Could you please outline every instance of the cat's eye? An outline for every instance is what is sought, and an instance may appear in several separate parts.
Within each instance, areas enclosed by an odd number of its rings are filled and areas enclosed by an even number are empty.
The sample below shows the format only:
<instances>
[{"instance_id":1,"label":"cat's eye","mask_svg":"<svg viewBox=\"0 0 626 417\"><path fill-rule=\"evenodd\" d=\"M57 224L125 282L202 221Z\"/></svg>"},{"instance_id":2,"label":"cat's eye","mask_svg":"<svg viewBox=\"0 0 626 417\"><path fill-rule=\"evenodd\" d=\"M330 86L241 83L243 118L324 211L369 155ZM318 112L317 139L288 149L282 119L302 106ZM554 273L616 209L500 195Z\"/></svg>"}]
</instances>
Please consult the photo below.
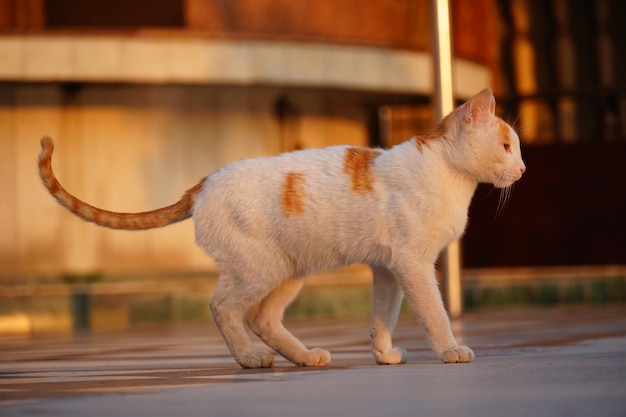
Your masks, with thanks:
<instances>
[{"instance_id":1,"label":"cat's eye","mask_svg":"<svg viewBox=\"0 0 626 417\"><path fill-rule=\"evenodd\" d=\"M503 143L503 146L505 150L507 153L511 153L511 145L508 143Z\"/></svg>"}]
</instances>

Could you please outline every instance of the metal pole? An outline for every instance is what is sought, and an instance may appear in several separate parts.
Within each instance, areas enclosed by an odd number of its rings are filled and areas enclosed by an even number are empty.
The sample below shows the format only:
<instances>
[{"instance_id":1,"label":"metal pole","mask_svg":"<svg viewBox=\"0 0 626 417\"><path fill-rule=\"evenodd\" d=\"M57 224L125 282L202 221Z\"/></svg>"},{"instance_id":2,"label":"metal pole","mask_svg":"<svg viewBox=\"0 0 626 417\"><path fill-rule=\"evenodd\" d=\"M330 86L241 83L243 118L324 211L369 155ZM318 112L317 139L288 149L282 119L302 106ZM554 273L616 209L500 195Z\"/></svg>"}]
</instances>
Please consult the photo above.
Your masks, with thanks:
<instances>
[{"instance_id":1,"label":"metal pole","mask_svg":"<svg viewBox=\"0 0 626 417\"><path fill-rule=\"evenodd\" d=\"M449 5L448 0L433 0L432 5L434 17L433 25L435 80L435 92L437 115L438 121L453 110L454 106L452 71L452 60L450 30ZM461 268L460 243L456 240L444 250L442 258L442 267L444 298L449 315L454 318L459 316L462 311Z\"/></svg>"}]
</instances>

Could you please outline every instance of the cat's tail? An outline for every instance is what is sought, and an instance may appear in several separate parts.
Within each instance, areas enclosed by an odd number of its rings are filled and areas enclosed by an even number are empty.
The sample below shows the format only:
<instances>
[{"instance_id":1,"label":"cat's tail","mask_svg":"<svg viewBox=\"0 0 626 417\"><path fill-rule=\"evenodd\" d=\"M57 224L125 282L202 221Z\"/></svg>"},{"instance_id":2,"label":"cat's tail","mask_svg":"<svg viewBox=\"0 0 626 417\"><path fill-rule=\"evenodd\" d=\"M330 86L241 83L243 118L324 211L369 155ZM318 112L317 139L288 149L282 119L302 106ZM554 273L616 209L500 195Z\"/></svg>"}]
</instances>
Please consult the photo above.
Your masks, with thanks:
<instances>
[{"instance_id":1,"label":"cat's tail","mask_svg":"<svg viewBox=\"0 0 626 417\"><path fill-rule=\"evenodd\" d=\"M186 192L179 201L172 205L152 211L137 213L118 213L97 208L80 200L65 190L56 178L52 169L51 162L54 146L52 139L46 136L41 139L41 150L38 163L40 176L44 185L55 199L63 206L76 215L87 221L107 228L131 230L142 230L162 227L191 217L193 201L204 185L204 178L197 184Z\"/></svg>"}]
</instances>

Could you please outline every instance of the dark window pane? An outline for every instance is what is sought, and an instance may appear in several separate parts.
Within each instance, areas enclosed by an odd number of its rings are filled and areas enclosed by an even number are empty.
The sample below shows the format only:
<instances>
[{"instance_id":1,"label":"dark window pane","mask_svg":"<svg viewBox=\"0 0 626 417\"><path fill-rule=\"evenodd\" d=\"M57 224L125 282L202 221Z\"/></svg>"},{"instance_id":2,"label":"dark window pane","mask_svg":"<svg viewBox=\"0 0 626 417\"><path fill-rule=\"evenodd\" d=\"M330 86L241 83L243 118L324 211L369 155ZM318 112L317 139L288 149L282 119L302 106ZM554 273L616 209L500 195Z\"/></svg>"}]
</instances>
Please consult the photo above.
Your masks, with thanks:
<instances>
[{"instance_id":1,"label":"dark window pane","mask_svg":"<svg viewBox=\"0 0 626 417\"><path fill-rule=\"evenodd\" d=\"M184 27L184 19L183 0L46 0L45 7L46 26L54 28L70 27L75 28L116 28L161 27Z\"/></svg>"}]
</instances>

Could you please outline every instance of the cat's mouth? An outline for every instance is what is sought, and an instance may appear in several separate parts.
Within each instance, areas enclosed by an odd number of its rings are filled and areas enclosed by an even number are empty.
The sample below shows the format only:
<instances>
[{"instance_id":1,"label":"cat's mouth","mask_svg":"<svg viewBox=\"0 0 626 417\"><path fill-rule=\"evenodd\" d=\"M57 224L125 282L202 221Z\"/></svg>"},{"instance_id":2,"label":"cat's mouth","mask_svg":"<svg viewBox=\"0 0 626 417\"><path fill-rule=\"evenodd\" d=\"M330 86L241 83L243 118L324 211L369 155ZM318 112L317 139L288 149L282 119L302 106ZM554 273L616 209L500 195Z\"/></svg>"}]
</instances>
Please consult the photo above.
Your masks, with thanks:
<instances>
[{"instance_id":1,"label":"cat's mouth","mask_svg":"<svg viewBox=\"0 0 626 417\"><path fill-rule=\"evenodd\" d=\"M516 175L512 175L508 172L504 172L506 173L496 174L496 179L491 183L497 188L506 188L510 187L522 177L522 172Z\"/></svg>"}]
</instances>

